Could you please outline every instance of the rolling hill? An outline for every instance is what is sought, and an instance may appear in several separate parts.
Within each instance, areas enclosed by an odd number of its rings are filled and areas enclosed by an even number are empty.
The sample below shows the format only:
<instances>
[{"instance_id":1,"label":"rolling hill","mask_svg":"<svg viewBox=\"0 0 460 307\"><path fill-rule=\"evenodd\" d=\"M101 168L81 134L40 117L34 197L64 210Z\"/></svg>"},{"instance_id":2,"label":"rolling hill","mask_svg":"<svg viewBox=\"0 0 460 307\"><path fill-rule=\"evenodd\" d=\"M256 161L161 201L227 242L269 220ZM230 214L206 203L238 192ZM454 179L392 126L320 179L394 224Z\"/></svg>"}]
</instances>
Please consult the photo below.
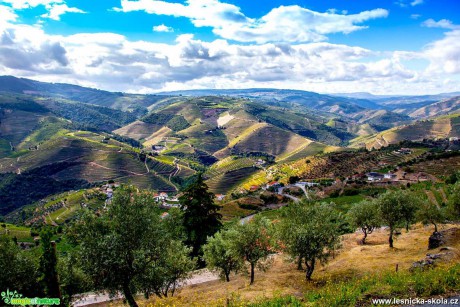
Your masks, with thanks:
<instances>
[{"instance_id":1,"label":"rolling hill","mask_svg":"<svg viewBox=\"0 0 460 307\"><path fill-rule=\"evenodd\" d=\"M359 137L351 141L351 147L365 147L369 149L374 148L379 148L398 143L405 140L416 141L426 139L432 139L456 137L460 137L460 114L453 114L451 115L443 116L432 119L415 121L417 122L411 124L397 127L372 135Z\"/></svg>"}]
</instances>

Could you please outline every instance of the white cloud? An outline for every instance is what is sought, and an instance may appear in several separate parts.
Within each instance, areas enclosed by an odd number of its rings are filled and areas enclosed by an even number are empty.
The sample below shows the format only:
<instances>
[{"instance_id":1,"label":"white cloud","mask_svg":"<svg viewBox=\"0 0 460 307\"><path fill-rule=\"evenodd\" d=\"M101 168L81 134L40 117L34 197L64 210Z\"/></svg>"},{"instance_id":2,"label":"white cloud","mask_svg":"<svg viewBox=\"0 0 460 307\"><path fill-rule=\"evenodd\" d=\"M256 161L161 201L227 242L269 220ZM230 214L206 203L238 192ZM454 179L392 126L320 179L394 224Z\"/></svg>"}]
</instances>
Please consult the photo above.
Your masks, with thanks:
<instances>
[{"instance_id":1,"label":"white cloud","mask_svg":"<svg viewBox=\"0 0 460 307\"><path fill-rule=\"evenodd\" d=\"M460 71L460 31L451 31L442 39L434 42L419 52L394 51L382 53L359 47L335 44L324 42L291 44L287 43L238 44L222 39L207 42L196 39L191 34L181 35L171 44L129 40L126 36L113 33L82 33L68 36L50 35L41 28L5 22L0 24L0 74L8 74L47 81L73 83L116 91L149 92L163 90L201 88L237 88L260 87L290 88L324 92L367 91L378 93L420 93L420 88L425 92L457 91ZM415 59L424 63L422 68L410 68L407 63ZM0 12L9 11L0 7ZM14 14L8 18L14 21Z\"/></svg>"},{"instance_id":2,"label":"white cloud","mask_svg":"<svg viewBox=\"0 0 460 307\"><path fill-rule=\"evenodd\" d=\"M431 63L427 70L429 73L444 74L442 73L455 74L460 74L460 28L456 30L446 33L444 38L428 45L424 52L426 56L431 62Z\"/></svg>"},{"instance_id":3,"label":"white cloud","mask_svg":"<svg viewBox=\"0 0 460 307\"><path fill-rule=\"evenodd\" d=\"M174 32L174 29L171 27L169 27L163 24L155 26L151 29L155 32Z\"/></svg>"},{"instance_id":4,"label":"white cloud","mask_svg":"<svg viewBox=\"0 0 460 307\"><path fill-rule=\"evenodd\" d=\"M60 20L60 16L65 14L68 13L86 13L86 12L80 9L73 7L69 7L65 4L55 4L46 7L48 11L49 12L42 15L41 16L41 17L56 20Z\"/></svg>"},{"instance_id":5,"label":"white cloud","mask_svg":"<svg viewBox=\"0 0 460 307\"><path fill-rule=\"evenodd\" d=\"M15 9L22 9L33 8L41 5L44 6L49 6L51 5L64 3L64 0L2 0L2 2L7 3L8 3Z\"/></svg>"},{"instance_id":6,"label":"white cloud","mask_svg":"<svg viewBox=\"0 0 460 307\"><path fill-rule=\"evenodd\" d=\"M454 30L455 29L459 29L460 27L460 26L456 25L453 24L450 20L444 19L437 21L436 21L432 19L428 19L422 23L422 27L423 26L431 28L441 28Z\"/></svg>"},{"instance_id":7,"label":"white cloud","mask_svg":"<svg viewBox=\"0 0 460 307\"><path fill-rule=\"evenodd\" d=\"M259 43L274 42L315 42L327 40L326 34L335 33L348 33L367 28L361 24L371 19L388 17L388 11L383 9L377 9L349 15L343 14L337 14L334 9L324 13L316 12L296 5L276 7L263 17L256 19L245 16L237 6L215 0L187 0L186 4L167 2L159 0L121 0L121 8L114 8L114 10L121 12L144 11L149 14L164 15L189 18L196 27L212 27L215 34L223 38L243 42L255 42Z\"/></svg>"},{"instance_id":8,"label":"white cloud","mask_svg":"<svg viewBox=\"0 0 460 307\"><path fill-rule=\"evenodd\" d=\"M48 12L40 16L43 18L47 18L55 20L60 20L61 16L67 13L87 13L79 8L73 7L68 7L64 0L1 0L5 3L10 4L13 9L21 10L23 9L34 8L40 6L44 6Z\"/></svg>"},{"instance_id":9,"label":"white cloud","mask_svg":"<svg viewBox=\"0 0 460 307\"><path fill-rule=\"evenodd\" d=\"M407 7L412 6L412 7L423 4L424 2L424 0L396 0L394 3L399 6L404 8Z\"/></svg>"},{"instance_id":10,"label":"white cloud","mask_svg":"<svg viewBox=\"0 0 460 307\"><path fill-rule=\"evenodd\" d=\"M15 14L12 8L6 6L0 5L0 17L1 15L0 21L0 25L3 23L1 22L5 23L10 21L14 21L18 18L17 14Z\"/></svg>"},{"instance_id":11,"label":"white cloud","mask_svg":"<svg viewBox=\"0 0 460 307\"><path fill-rule=\"evenodd\" d=\"M419 14L412 14L411 13L410 18L416 20L420 18L421 17L423 16Z\"/></svg>"}]
</instances>

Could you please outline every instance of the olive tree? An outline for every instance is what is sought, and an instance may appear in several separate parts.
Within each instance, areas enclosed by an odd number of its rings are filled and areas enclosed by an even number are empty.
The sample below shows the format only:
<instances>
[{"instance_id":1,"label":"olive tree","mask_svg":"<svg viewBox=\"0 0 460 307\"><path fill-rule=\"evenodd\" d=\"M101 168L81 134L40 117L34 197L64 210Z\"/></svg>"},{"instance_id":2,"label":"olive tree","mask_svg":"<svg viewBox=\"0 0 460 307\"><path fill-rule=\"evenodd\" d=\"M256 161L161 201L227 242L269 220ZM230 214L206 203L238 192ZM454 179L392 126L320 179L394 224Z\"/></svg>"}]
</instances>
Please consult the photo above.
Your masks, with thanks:
<instances>
[{"instance_id":1,"label":"olive tree","mask_svg":"<svg viewBox=\"0 0 460 307\"><path fill-rule=\"evenodd\" d=\"M243 224L239 223L229 229L228 234L230 242L230 247L231 253L233 253L249 264L250 268L250 284L254 283L255 268L256 266L263 269L270 254L274 253L273 227L270 220L263 217L256 216L251 220Z\"/></svg>"},{"instance_id":2,"label":"olive tree","mask_svg":"<svg viewBox=\"0 0 460 307\"><path fill-rule=\"evenodd\" d=\"M107 290L112 294L121 292L130 306L137 306L135 295L140 292L147 294L154 293L164 295L167 291L175 289L176 281L187 277L188 272L194 267L186 260L189 250L183 246L181 242L175 242L165 231L152 197L149 193L139 191L131 186L122 186L115 191L112 203L108 206L107 211L98 216L89 212L74 226L70 235L73 239L74 243L78 243L79 259L83 270L91 279L97 290ZM164 292L154 291L161 288ZM151 285L155 283L155 290ZM175 263L179 267L174 267Z\"/></svg>"},{"instance_id":3,"label":"olive tree","mask_svg":"<svg viewBox=\"0 0 460 307\"><path fill-rule=\"evenodd\" d=\"M425 201L421 203L421 205L420 209L417 213L417 220L421 222L425 225L432 224L434 227L434 233L438 232L438 224L444 222L446 219L446 215L443 209L427 201Z\"/></svg>"},{"instance_id":4,"label":"olive tree","mask_svg":"<svg viewBox=\"0 0 460 307\"><path fill-rule=\"evenodd\" d=\"M377 198L376 203L378 204L382 223L388 226L390 230L389 239L389 244L390 248L393 248L393 236L396 229L405 226L407 230L415 217L417 206L413 204L419 203L419 200L411 193L407 191L397 190L395 191L388 191Z\"/></svg>"},{"instance_id":5,"label":"olive tree","mask_svg":"<svg viewBox=\"0 0 460 307\"><path fill-rule=\"evenodd\" d=\"M358 203L351 208L348 214L348 219L352 227L358 228L362 231L364 235L361 241L363 245L365 244L367 236L373 232L377 228L381 226L381 222L380 217L379 208L375 201L364 200Z\"/></svg>"},{"instance_id":6,"label":"olive tree","mask_svg":"<svg viewBox=\"0 0 460 307\"><path fill-rule=\"evenodd\" d=\"M298 257L304 261L306 266L306 279L310 280L318 261L326 263L333 253L340 245L340 236L338 224L340 216L333 207L333 205L324 203L320 204L313 204L299 203L297 204L292 204L284 210L281 221L278 225L278 234L282 247L290 256L294 258Z\"/></svg>"},{"instance_id":7,"label":"olive tree","mask_svg":"<svg viewBox=\"0 0 460 307\"><path fill-rule=\"evenodd\" d=\"M212 237L208 237L207 244L203 247L204 253L204 258L209 269L219 271L221 278L225 278L228 283L230 280L230 272L237 272L241 269L243 265L243 261L231 247L231 238L229 234L228 230L221 230Z\"/></svg>"}]
</instances>

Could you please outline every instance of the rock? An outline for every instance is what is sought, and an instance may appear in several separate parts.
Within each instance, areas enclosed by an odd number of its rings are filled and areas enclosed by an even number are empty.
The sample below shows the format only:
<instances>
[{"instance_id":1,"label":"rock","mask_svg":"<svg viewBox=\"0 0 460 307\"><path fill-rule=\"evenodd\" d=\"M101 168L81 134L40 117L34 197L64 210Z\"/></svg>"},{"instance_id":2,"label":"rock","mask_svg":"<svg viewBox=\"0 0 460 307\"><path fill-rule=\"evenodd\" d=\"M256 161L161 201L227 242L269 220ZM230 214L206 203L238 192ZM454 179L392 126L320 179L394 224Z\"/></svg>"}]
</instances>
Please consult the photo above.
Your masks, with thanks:
<instances>
[{"instance_id":1,"label":"rock","mask_svg":"<svg viewBox=\"0 0 460 307\"><path fill-rule=\"evenodd\" d=\"M431 260L439 259L443 256L440 254L428 254L426 255L427 259L433 259Z\"/></svg>"},{"instance_id":2,"label":"rock","mask_svg":"<svg viewBox=\"0 0 460 307\"><path fill-rule=\"evenodd\" d=\"M443 244L444 244L444 241L442 239L442 234L438 232L433 232L433 233L429 238L429 244L428 249L433 249L437 248Z\"/></svg>"},{"instance_id":3,"label":"rock","mask_svg":"<svg viewBox=\"0 0 460 307\"><path fill-rule=\"evenodd\" d=\"M411 272L414 271L418 269L420 269L424 270L425 269L434 267L435 263L433 260L429 259L425 259L425 260L418 261L413 263L410 269Z\"/></svg>"},{"instance_id":4,"label":"rock","mask_svg":"<svg viewBox=\"0 0 460 307\"><path fill-rule=\"evenodd\" d=\"M449 251L453 249L450 247L443 247L439 249L441 250L439 251Z\"/></svg>"}]
</instances>

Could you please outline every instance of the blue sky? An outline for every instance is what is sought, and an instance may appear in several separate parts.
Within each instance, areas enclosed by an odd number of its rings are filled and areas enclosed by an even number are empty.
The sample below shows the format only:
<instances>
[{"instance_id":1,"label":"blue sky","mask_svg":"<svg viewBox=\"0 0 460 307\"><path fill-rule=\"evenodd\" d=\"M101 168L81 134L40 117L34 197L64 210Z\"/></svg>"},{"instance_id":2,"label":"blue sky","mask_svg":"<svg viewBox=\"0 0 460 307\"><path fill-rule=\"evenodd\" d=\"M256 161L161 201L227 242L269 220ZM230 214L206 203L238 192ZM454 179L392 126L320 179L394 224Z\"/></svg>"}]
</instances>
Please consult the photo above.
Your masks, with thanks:
<instances>
[{"instance_id":1,"label":"blue sky","mask_svg":"<svg viewBox=\"0 0 460 307\"><path fill-rule=\"evenodd\" d=\"M197 88L229 88L262 87L291 88L323 92L370 92L378 94L425 94L460 90L460 0L332 0L280 1L190 0L186 1L136 0L0 0L0 73L32 78L45 81L74 83L109 90L139 92Z\"/></svg>"}]
</instances>

